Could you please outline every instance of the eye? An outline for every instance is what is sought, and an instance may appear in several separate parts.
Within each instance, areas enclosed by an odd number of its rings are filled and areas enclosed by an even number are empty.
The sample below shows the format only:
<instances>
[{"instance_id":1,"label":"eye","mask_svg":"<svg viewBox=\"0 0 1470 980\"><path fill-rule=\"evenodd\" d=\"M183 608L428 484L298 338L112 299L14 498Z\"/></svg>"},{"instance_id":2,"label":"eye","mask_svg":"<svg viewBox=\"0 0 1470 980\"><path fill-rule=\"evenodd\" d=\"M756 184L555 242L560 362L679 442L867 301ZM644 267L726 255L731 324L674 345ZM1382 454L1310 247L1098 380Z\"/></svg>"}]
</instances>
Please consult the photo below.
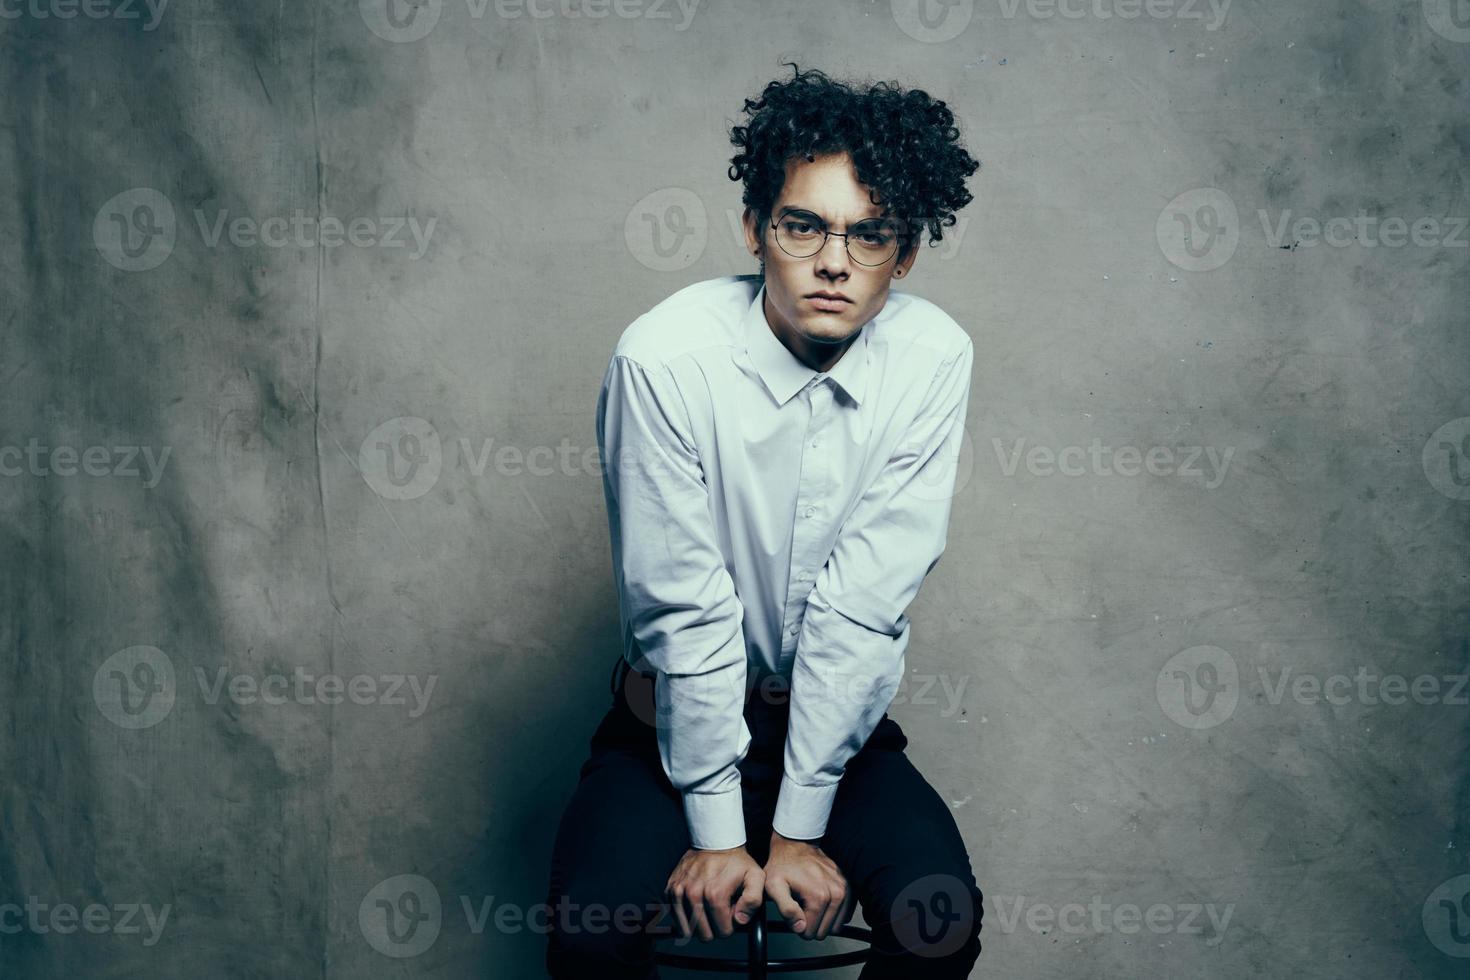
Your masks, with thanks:
<instances>
[{"instance_id":1,"label":"eye","mask_svg":"<svg viewBox=\"0 0 1470 980\"><path fill-rule=\"evenodd\" d=\"M789 218L784 221L783 227L788 231L796 235L804 235L815 234L819 231L818 227L809 221L798 218Z\"/></svg>"},{"instance_id":2,"label":"eye","mask_svg":"<svg viewBox=\"0 0 1470 980\"><path fill-rule=\"evenodd\" d=\"M892 232L880 225L864 225L854 231L855 240L864 246L875 247L886 247L893 239Z\"/></svg>"}]
</instances>

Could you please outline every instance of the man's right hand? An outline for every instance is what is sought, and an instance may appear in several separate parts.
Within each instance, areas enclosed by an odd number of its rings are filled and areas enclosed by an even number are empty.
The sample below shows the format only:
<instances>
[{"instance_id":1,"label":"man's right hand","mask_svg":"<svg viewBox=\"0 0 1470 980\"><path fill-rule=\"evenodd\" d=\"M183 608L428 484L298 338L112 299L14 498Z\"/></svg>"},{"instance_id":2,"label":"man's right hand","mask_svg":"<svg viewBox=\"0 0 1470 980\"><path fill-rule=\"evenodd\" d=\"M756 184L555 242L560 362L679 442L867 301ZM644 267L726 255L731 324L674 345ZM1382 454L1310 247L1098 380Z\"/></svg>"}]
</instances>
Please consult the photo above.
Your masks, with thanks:
<instances>
[{"instance_id":1,"label":"man's right hand","mask_svg":"<svg viewBox=\"0 0 1470 980\"><path fill-rule=\"evenodd\" d=\"M672 872L666 886L666 895L671 903L683 937L688 939L696 930L703 941L712 941L711 918L721 938L733 935L735 921L743 924L749 921L764 901L764 871L742 846L721 850L689 849Z\"/></svg>"}]
</instances>

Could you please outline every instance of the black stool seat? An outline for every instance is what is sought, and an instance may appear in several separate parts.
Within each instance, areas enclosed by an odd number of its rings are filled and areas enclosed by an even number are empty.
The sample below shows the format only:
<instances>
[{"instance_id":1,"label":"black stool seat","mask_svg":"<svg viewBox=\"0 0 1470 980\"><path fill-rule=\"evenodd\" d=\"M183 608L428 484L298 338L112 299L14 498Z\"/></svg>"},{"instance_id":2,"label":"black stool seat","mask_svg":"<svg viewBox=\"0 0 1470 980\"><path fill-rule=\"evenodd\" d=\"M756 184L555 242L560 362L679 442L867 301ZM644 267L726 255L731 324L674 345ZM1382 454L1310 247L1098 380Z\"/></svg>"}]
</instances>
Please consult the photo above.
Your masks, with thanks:
<instances>
[{"instance_id":1,"label":"black stool seat","mask_svg":"<svg viewBox=\"0 0 1470 980\"><path fill-rule=\"evenodd\" d=\"M735 923L736 932L747 932L747 958L696 956L656 949L655 959L658 964L696 971L727 973L742 973L753 980L763 980L771 973L790 973L832 969L843 966L866 963L872 955L872 934L869 929L850 925L835 927L828 936L857 940L870 944L865 948L842 952L775 960L769 958L768 937L771 932L793 933L792 926L781 917L768 922L766 904L762 904L748 924Z\"/></svg>"}]
</instances>

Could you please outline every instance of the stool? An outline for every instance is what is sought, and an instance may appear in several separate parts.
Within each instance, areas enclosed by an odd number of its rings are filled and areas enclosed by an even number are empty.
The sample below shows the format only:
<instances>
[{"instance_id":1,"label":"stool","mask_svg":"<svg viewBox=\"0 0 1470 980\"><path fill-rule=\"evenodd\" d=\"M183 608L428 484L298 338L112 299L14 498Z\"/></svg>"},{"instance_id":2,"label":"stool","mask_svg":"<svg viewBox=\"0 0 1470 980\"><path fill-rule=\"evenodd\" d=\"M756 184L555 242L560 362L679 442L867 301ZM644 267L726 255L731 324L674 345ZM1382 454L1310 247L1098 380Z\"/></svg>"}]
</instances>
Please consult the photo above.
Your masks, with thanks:
<instances>
[{"instance_id":1,"label":"stool","mask_svg":"<svg viewBox=\"0 0 1470 980\"><path fill-rule=\"evenodd\" d=\"M774 932L793 933L792 925L781 918L768 922L766 906L763 902L747 924L734 923L736 933L743 931L747 933L747 952L744 960L727 957L694 956L656 949L655 960L658 964L694 971L744 974L752 980L765 980L770 973L790 973L832 969L843 966L866 963L872 955L872 934L869 929L851 925L835 926L828 935L857 940L870 944L865 948L844 952L775 960L769 958L768 935Z\"/></svg>"}]
</instances>

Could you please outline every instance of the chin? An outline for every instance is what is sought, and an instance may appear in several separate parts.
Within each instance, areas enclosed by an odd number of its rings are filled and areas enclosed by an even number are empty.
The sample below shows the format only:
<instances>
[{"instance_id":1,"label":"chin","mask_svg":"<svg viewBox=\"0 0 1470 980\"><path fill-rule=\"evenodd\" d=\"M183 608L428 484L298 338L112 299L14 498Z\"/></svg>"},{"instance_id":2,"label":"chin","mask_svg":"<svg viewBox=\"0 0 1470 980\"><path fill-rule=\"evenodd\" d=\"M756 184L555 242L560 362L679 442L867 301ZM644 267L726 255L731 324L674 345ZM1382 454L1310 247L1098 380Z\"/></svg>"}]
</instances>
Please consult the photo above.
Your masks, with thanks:
<instances>
[{"instance_id":1,"label":"chin","mask_svg":"<svg viewBox=\"0 0 1470 980\"><path fill-rule=\"evenodd\" d=\"M807 321L802 324L801 332L811 340L826 342L837 342L846 339L855 332L855 326L843 319L839 319L837 314L831 314L827 316Z\"/></svg>"}]
</instances>

